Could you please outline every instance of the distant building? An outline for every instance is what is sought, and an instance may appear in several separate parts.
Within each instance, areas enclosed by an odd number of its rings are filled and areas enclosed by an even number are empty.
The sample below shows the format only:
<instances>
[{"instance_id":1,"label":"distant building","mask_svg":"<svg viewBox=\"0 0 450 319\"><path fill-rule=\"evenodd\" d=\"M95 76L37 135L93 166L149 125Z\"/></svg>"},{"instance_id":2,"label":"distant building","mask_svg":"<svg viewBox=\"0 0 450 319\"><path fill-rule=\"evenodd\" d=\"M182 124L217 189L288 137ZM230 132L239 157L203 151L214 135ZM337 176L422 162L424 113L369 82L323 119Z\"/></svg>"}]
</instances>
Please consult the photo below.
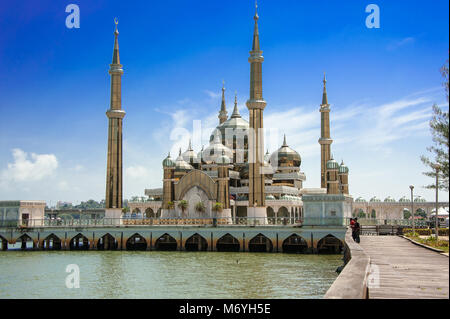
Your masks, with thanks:
<instances>
[{"instance_id":1,"label":"distant building","mask_svg":"<svg viewBox=\"0 0 450 319\"><path fill-rule=\"evenodd\" d=\"M5 226L10 226L17 225L18 227L23 226L27 227L34 226L40 226L44 225L44 213L46 205L45 201L15 200L17 201L0 201L0 225L4 227Z\"/></svg>"}]
</instances>

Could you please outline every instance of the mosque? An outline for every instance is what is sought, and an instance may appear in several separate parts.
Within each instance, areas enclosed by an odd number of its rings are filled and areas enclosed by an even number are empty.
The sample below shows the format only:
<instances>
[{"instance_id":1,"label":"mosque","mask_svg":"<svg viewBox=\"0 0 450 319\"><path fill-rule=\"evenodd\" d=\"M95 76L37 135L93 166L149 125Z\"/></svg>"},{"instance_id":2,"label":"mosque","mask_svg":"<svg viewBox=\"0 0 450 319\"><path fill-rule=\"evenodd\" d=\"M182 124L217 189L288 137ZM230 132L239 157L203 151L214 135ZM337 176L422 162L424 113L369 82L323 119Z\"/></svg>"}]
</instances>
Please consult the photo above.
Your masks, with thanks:
<instances>
[{"instance_id":1,"label":"mosque","mask_svg":"<svg viewBox=\"0 0 450 319\"><path fill-rule=\"evenodd\" d=\"M340 164L334 160L331 154L330 111L326 87L327 82L324 75L322 102L319 109L321 118L321 133L319 141L321 149L321 188L311 189L304 188L305 174L301 168L301 154L289 146L287 136L284 137L281 147L273 153L264 152L263 129L263 112L266 106L262 89L262 64L264 60L260 46L258 23L259 18L256 7L252 48L248 60L250 64L250 94L246 104L249 111L249 120L244 119L238 111L236 96L234 102L234 108L229 118L225 98L225 87L222 87L222 97L218 119L218 124L211 134L209 145L198 152L194 151L190 141L186 150L173 157L169 154L162 162L163 176L163 187L156 189L146 189L145 194L149 198L135 197L128 203L132 214L138 214L144 217L198 217L213 216L219 212L221 217L237 220L241 217L268 220L283 218L288 219L289 223L295 223L305 218L305 197L312 206L320 206L319 210L313 209L315 215L325 216L328 205L329 216L350 217L353 199L349 194L348 177L349 169L343 162ZM116 36L117 55L118 61L118 45Z\"/></svg>"}]
</instances>

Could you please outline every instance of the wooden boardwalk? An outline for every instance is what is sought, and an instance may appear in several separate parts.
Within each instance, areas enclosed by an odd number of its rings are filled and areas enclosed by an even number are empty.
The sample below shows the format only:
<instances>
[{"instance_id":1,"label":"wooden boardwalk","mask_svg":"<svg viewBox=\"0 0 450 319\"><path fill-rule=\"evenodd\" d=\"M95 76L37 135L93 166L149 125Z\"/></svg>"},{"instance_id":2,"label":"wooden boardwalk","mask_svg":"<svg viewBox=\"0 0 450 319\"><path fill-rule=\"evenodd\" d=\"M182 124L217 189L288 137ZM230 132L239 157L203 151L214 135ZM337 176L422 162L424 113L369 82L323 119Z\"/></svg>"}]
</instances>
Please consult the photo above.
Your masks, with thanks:
<instances>
[{"instance_id":1,"label":"wooden boardwalk","mask_svg":"<svg viewBox=\"0 0 450 319\"><path fill-rule=\"evenodd\" d=\"M361 246L370 257L372 270L379 269L379 288L369 286L369 298L374 299L419 299L442 298L449 298L449 258L438 253L416 245L405 239L397 236L361 236ZM370 278L376 278L374 275Z\"/></svg>"}]
</instances>

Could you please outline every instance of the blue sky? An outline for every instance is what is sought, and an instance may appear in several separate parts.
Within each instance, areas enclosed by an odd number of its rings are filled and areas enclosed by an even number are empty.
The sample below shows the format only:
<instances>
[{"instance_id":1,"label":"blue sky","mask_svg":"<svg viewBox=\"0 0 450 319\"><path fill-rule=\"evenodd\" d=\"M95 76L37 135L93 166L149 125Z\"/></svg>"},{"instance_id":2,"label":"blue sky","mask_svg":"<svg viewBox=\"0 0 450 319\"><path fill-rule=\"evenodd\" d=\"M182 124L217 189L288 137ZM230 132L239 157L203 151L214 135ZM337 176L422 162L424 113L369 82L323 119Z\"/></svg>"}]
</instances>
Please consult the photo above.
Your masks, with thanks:
<instances>
[{"instance_id":1,"label":"blue sky","mask_svg":"<svg viewBox=\"0 0 450 319\"><path fill-rule=\"evenodd\" d=\"M230 115L236 90L242 116L248 116L245 105L249 89L249 64L247 60L252 41L254 1L186 1L52 1L1 2L0 11L0 199L33 199L77 201L104 198L106 161L107 120L105 112L109 106L110 79L107 71L112 58L114 17L118 17L121 62L124 66L122 93L123 107L127 114L124 120L124 198L143 194L144 188L160 187L162 183L161 161L170 149L174 153L181 144L186 149L188 136L177 138L172 131L178 127L192 133L193 121L201 120L205 140L217 122L222 81L225 80L227 105ZM432 181L421 174L425 169L419 158L431 143L428 123L433 102L448 108L439 70L449 56L448 1L361 1L336 1L260 0L258 9L261 45L265 58L263 66L263 93L266 101L265 126L277 130L278 135L266 141L270 151L276 150L282 142L282 134L286 132L288 144L302 155L302 169L308 177L304 187L318 187L320 178L319 115L318 108L321 101L323 71L327 73L329 102L331 106L332 151L337 161L343 159L350 169L350 191L355 197L409 196L409 184L416 185L416 193L432 201L435 193L420 187ZM69 29L65 27L66 5L76 3L80 9L80 29ZM380 8L380 29L368 29L365 25L367 14L364 7L375 2ZM194 141L194 149L198 151L206 141Z\"/></svg>"}]
</instances>

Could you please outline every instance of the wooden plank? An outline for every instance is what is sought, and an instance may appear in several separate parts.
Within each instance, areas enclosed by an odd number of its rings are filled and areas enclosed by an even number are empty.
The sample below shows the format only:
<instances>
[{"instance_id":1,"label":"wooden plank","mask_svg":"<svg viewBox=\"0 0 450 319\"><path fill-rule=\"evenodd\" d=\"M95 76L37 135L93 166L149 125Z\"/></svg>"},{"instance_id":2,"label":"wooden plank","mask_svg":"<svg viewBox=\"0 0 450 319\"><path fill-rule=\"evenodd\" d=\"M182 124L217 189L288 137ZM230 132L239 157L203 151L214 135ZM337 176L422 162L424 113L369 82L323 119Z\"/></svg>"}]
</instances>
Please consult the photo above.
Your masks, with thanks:
<instances>
[{"instance_id":1,"label":"wooden plank","mask_svg":"<svg viewBox=\"0 0 450 319\"><path fill-rule=\"evenodd\" d=\"M448 257L422 247L416 245L403 238L395 236L361 236L361 246L370 257L373 270L378 267L379 271L379 287L369 287L369 298L392 299L413 299L421 298L425 299L436 298L449 298L449 261Z\"/></svg>"}]
</instances>

